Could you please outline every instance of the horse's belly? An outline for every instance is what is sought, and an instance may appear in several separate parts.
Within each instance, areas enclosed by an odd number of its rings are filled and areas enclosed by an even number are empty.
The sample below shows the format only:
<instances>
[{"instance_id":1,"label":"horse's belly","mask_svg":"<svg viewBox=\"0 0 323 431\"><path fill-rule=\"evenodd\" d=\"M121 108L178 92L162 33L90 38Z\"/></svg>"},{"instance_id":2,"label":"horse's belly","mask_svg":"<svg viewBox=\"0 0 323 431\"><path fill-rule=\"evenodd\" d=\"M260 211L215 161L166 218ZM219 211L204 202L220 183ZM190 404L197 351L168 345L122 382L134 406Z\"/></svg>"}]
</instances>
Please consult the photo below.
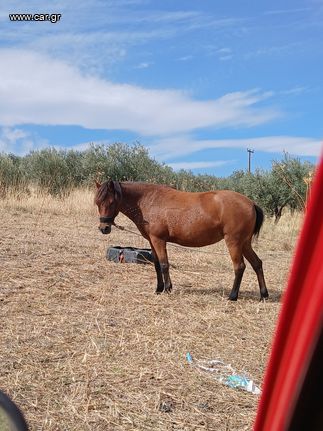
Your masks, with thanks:
<instances>
[{"instance_id":1,"label":"horse's belly","mask_svg":"<svg viewBox=\"0 0 323 431\"><path fill-rule=\"evenodd\" d=\"M211 228L207 228L192 226L182 229L178 229L177 232L171 232L170 236L169 241L185 246L192 247L200 247L210 245L218 242L223 239L223 233L221 227Z\"/></svg>"}]
</instances>

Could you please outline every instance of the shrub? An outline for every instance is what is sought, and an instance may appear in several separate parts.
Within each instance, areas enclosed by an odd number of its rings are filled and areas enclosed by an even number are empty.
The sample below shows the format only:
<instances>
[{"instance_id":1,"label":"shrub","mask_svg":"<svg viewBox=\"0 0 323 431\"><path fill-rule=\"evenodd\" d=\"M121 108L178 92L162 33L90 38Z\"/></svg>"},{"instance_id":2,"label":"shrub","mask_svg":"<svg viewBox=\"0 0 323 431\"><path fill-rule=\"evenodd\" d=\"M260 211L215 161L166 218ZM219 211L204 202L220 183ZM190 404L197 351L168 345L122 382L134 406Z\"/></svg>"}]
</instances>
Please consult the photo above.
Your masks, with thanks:
<instances>
[{"instance_id":1,"label":"shrub","mask_svg":"<svg viewBox=\"0 0 323 431\"><path fill-rule=\"evenodd\" d=\"M37 151L33 151L23 159L22 165L30 182L42 191L52 195L61 197L69 193L74 184L73 177L73 171L70 170L66 160L67 151L59 151L53 148Z\"/></svg>"},{"instance_id":2,"label":"shrub","mask_svg":"<svg viewBox=\"0 0 323 431\"><path fill-rule=\"evenodd\" d=\"M19 157L12 154L0 154L0 198L3 198L7 196L8 192L14 193L16 195L23 193L28 193L28 187L27 180L21 167L21 160Z\"/></svg>"}]
</instances>

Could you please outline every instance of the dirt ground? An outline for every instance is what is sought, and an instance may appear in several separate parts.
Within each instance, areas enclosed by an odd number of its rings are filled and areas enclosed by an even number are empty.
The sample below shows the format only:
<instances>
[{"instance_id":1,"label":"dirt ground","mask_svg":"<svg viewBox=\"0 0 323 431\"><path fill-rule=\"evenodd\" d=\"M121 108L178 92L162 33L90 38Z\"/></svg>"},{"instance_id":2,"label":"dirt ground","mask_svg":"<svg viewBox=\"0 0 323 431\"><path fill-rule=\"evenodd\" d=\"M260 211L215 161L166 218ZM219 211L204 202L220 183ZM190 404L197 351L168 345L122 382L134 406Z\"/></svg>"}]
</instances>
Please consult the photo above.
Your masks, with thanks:
<instances>
[{"instance_id":1,"label":"dirt ground","mask_svg":"<svg viewBox=\"0 0 323 431\"><path fill-rule=\"evenodd\" d=\"M0 386L23 410L32 430L218 430L251 430L259 397L237 389L232 389L218 382L211 373L200 371L185 360L187 351L196 359L220 359L240 373L245 373L261 386L271 342L301 220L300 216L285 216L277 226L270 220L266 221L255 248L262 260L270 298L265 302L259 302L259 291L255 274L248 264L242 283L239 300L233 303L226 301L234 279L230 259L223 243L195 250L168 246L174 292L169 295L155 295L155 272L152 265L110 263L105 257L107 247L112 245L148 247L144 239L131 233L114 229L110 235L104 236L97 230L97 216L91 191L78 191L66 200L56 200L47 196L19 200L9 199L0 202L1 229L0 234ZM128 229L136 230L129 220L120 215L117 221Z\"/></svg>"}]
</instances>

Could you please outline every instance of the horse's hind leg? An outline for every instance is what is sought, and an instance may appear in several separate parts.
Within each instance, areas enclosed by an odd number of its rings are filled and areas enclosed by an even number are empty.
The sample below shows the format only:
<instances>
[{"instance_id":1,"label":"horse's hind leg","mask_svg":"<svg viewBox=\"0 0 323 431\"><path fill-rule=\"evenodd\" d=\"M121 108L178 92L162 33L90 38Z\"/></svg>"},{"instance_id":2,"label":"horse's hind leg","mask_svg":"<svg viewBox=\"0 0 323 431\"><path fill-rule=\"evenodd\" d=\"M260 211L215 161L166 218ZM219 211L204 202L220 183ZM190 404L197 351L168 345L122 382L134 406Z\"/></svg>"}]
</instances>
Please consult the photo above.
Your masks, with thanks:
<instances>
[{"instance_id":1,"label":"horse's hind leg","mask_svg":"<svg viewBox=\"0 0 323 431\"><path fill-rule=\"evenodd\" d=\"M233 286L229 298L230 300L235 301L237 300L241 283L241 282L246 265L245 265L242 253L241 246L234 241L232 241L228 238L225 238L226 243L232 260L235 276Z\"/></svg>"},{"instance_id":2,"label":"horse's hind leg","mask_svg":"<svg viewBox=\"0 0 323 431\"><path fill-rule=\"evenodd\" d=\"M166 246L166 242L157 238L150 238L150 242L153 252L155 260L155 268L157 276L157 286L156 293L158 294L164 292L170 293L172 289L172 285L169 273L169 264L167 254Z\"/></svg>"},{"instance_id":3,"label":"horse's hind leg","mask_svg":"<svg viewBox=\"0 0 323 431\"><path fill-rule=\"evenodd\" d=\"M244 256L249 262L256 273L258 281L260 292L261 299L265 299L269 297L265 282L261 259L258 256L253 249L250 242L246 244L245 244L243 248L243 254Z\"/></svg>"}]
</instances>

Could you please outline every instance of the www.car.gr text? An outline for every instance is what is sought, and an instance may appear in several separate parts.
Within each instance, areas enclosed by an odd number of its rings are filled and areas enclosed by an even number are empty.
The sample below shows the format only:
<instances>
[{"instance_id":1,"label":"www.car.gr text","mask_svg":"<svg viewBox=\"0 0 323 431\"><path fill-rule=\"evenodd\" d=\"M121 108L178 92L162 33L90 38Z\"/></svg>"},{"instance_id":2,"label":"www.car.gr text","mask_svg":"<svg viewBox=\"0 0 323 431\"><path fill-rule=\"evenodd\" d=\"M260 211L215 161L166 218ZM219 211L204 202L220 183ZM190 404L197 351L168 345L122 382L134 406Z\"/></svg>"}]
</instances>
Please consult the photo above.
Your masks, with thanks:
<instances>
[{"instance_id":1,"label":"www.car.gr text","mask_svg":"<svg viewBox=\"0 0 323 431\"><path fill-rule=\"evenodd\" d=\"M34 14L26 13L11 13L13 14L9 14L9 17L10 21L50 21L51 23L55 23L59 21L60 21L62 15L61 14L53 13L50 14L46 13L38 13Z\"/></svg>"}]
</instances>

